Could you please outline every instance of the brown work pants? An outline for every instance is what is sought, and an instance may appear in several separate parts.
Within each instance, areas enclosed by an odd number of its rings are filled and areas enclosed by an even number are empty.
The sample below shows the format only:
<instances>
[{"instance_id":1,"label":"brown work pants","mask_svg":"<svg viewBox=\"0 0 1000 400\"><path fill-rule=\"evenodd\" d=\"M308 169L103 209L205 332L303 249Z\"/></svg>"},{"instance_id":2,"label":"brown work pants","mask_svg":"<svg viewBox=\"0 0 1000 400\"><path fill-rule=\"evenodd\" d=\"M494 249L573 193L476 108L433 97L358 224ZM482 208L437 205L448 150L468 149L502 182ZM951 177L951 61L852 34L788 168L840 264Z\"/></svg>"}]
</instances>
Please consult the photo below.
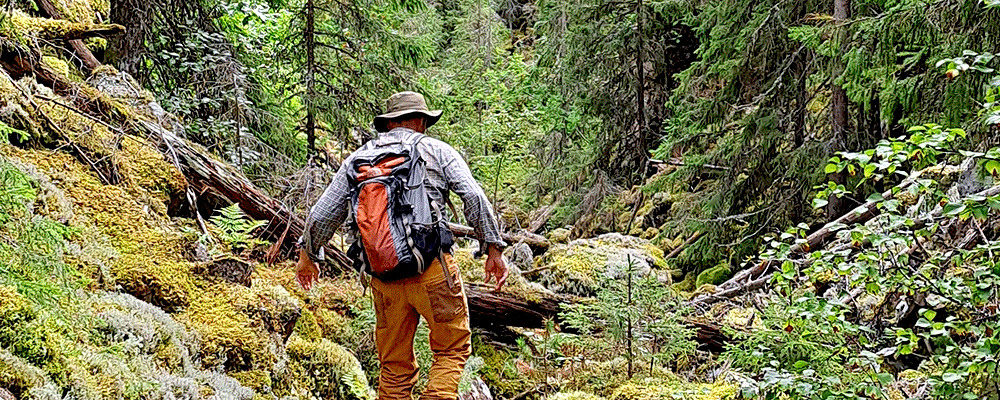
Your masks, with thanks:
<instances>
[{"instance_id":1,"label":"brown work pants","mask_svg":"<svg viewBox=\"0 0 1000 400\"><path fill-rule=\"evenodd\" d=\"M454 281L453 288L449 288L439 261L435 260L422 275L391 282L382 282L377 279L372 279L373 296L376 315L376 343L381 367L378 388L379 400L411 400L414 386L418 379L418 369L413 344L419 317L423 316L430 329L430 346L433 352L433 363L429 372L429 379L420 399L457 399L458 384L466 361L471 353L471 335L466 297L459 273L451 261L451 256L446 253L447 264L451 266L451 274Z\"/></svg>"}]
</instances>

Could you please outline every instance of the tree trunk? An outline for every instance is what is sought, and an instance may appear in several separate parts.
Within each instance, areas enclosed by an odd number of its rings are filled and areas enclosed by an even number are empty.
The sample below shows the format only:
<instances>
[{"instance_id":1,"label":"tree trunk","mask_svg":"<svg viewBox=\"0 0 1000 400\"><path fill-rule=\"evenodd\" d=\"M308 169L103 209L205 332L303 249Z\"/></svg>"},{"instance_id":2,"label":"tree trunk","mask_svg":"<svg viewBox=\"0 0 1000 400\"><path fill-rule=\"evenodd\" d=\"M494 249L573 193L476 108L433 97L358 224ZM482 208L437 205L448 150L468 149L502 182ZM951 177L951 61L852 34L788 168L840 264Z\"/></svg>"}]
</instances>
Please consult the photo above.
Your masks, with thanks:
<instances>
[{"instance_id":1,"label":"tree trunk","mask_svg":"<svg viewBox=\"0 0 1000 400\"><path fill-rule=\"evenodd\" d=\"M846 150L848 123L848 101L843 87L835 83L831 87L831 118L833 151ZM845 24L850 17L850 0L834 0L833 22L836 26L836 36L840 42L841 54L846 50L846 43L847 37ZM827 208L827 216L829 221L835 220L845 213L847 205L844 199L834 196L829 196ZM840 58L835 58L831 77L835 81L843 74L845 66ZM846 184L846 176L842 173L835 173L830 175L830 180L840 185Z\"/></svg>"},{"instance_id":2,"label":"tree trunk","mask_svg":"<svg viewBox=\"0 0 1000 400\"><path fill-rule=\"evenodd\" d=\"M643 40L644 16L643 0L637 0L637 7L636 37L637 47L636 55L637 71L637 135L635 153L637 166L642 173L635 174L634 178L640 180L645 177L646 163L645 163L647 147L647 130L645 114L645 77L644 73Z\"/></svg>"},{"instance_id":3,"label":"tree trunk","mask_svg":"<svg viewBox=\"0 0 1000 400\"><path fill-rule=\"evenodd\" d=\"M315 9L313 0L307 0L305 7L305 31L304 35L306 56L305 86L306 86L305 104L306 108L306 123L305 128L307 139L307 148L310 158L316 154L316 131L315 108L314 103L316 94L315 89L316 62L315 57Z\"/></svg>"}]
</instances>

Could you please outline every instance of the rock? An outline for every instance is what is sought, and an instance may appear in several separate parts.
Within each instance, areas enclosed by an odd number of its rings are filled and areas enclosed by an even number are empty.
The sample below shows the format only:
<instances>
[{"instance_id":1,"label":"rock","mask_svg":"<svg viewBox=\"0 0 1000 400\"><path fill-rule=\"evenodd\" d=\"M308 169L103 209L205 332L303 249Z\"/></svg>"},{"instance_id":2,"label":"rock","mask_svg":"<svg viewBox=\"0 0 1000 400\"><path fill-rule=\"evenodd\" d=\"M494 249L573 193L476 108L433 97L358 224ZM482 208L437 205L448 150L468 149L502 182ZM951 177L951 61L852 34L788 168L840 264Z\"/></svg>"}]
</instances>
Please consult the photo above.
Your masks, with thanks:
<instances>
[{"instance_id":1,"label":"rock","mask_svg":"<svg viewBox=\"0 0 1000 400\"><path fill-rule=\"evenodd\" d=\"M0 400L17 400L11 392L6 389L2 388L0 388Z\"/></svg>"},{"instance_id":2,"label":"rock","mask_svg":"<svg viewBox=\"0 0 1000 400\"><path fill-rule=\"evenodd\" d=\"M571 233L569 229L562 228L558 228L551 231L547 238L553 243L568 243Z\"/></svg>"},{"instance_id":3,"label":"rock","mask_svg":"<svg viewBox=\"0 0 1000 400\"><path fill-rule=\"evenodd\" d=\"M526 243L520 242L511 247L508 251L509 255L508 256L512 264L522 270L528 270L532 268L534 260L532 249Z\"/></svg>"},{"instance_id":4,"label":"rock","mask_svg":"<svg viewBox=\"0 0 1000 400\"><path fill-rule=\"evenodd\" d=\"M493 400L493 397L489 388L481 378L476 377L471 379L468 391L460 392L458 399L461 400Z\"/></svg>"}]
</instances>

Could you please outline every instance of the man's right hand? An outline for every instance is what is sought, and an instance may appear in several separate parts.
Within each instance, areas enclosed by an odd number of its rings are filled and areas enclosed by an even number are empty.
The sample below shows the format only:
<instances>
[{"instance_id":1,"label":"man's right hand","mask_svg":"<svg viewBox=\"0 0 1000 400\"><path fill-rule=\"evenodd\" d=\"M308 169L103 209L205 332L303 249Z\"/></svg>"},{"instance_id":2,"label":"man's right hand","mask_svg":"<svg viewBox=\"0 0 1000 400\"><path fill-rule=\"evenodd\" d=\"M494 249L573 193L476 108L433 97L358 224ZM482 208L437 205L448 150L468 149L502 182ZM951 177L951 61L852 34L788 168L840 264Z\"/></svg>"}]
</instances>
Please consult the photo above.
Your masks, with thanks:
<instances>
[{"instance_id":1,"label":"man's right hand","mask_svg":"<svg viewBox=\"0 0 1000 400\"><path fill-rule=\"evenodd\" d=\"M299 249L299 258L296 267L296 279L298 283L305 291L310 291L314 283L318 281L319 275L319 269L315 262L314 263L304 249Z\"/></svg>"}]
</instances>

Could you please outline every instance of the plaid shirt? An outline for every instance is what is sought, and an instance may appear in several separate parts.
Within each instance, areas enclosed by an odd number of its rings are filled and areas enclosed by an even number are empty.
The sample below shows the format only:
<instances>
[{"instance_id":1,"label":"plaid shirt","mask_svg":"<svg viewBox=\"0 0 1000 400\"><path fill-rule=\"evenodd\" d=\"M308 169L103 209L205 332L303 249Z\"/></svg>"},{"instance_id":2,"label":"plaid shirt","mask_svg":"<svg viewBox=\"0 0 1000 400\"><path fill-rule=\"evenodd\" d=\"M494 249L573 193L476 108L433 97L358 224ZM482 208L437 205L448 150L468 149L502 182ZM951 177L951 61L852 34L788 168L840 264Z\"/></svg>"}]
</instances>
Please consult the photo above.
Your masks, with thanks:
<instances>
[{"instance_id":1,"label":"plaid shirt","mask_svg":"<svg viewBox=\"0 0 1000 400\"><path fill-rule=\"evenodd\" d=\"M421 155L426 164L427 176L426 184L432 199L438 204L445 204L449 189L458 194L463 201L466 220L474 229L476 238L479 242L481 252L485 253L487 244L494 244L501 248L506 247L506 243L502 240L495 213L484 192L472 175L468 166L457 151L445 142L427 136L418 144ZM354 158L353 154L344 161L330 184L310 212L307 232L311 240L307 241L299 240L303 247L314 260L324 259L322 248L347 218L350 208L351 188L348 179L348 169ZM376 144L387 141L398 141L403 134L407 136L415 132L405 128L396 128L375 138Z\"/></svg>"}]
</instances>

